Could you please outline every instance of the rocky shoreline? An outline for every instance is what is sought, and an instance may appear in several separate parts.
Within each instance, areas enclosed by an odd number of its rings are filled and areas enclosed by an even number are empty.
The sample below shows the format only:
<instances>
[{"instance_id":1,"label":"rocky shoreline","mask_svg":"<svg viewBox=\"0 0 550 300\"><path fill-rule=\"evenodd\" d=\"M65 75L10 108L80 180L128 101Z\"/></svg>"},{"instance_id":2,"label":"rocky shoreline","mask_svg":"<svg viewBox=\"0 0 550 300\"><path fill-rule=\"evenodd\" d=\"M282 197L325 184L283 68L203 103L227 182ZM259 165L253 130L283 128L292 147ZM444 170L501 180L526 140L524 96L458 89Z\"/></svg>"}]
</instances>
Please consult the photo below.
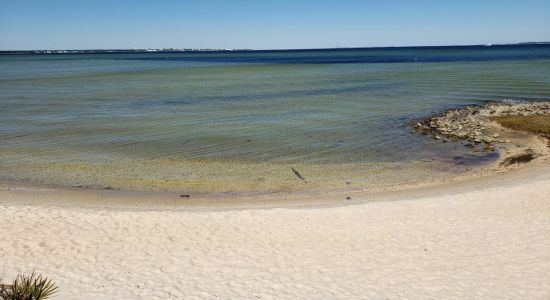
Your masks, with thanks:
<instances>
[{"instance_id":1,"label":"rocky shoreline","mask_svg":"<svg viewBox=\"0 0 550 300\"><path fill-rule=\"evenodd\" d=\"M430 117L413 123L414 132L430 136L434 139L444 142L461 142L465 146L477 149L483 151L494 151L496 143L508 143L511 141L501 138L499 134L491 132L491 118L496 117L517 115L521 116L544 115L550 114L550 101L532 102L504 101L500 102L494 102L478 105L473 105L447 111L439 115L434 115Z\"/></svg>"}]
</instances>

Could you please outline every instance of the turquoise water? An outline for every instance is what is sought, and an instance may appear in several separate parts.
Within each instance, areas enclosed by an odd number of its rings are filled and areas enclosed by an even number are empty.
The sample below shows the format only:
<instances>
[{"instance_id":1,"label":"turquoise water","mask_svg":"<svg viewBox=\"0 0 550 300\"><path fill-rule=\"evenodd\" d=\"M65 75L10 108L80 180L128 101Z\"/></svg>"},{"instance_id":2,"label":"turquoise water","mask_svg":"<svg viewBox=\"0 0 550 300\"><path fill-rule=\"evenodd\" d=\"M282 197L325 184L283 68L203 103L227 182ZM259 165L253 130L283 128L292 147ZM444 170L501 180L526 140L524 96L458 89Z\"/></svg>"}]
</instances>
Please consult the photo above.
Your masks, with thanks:
<instances>
[{"instance_id":1,"label":"turquoise water","mask_svg":"<svg viewBox=\"0 0 550 300\"><path fill-rule=\"evenodd\" d=\"M456 143L439 143L411 133L407 122L451 107L505 99L526 100L550 99L550 46L516 46L512 47L403 48L338 50L193 53L148 53L69 55L0 55L0 179L64 185L75 185L144 190L184 190L206 192L252 191L271 191L371 186L420 181L463 172L468 168L490 161L495 155L475 152ZM295 176L290 168L298 169L306 179L306 183Z\"/></svg>"}]
</instances>

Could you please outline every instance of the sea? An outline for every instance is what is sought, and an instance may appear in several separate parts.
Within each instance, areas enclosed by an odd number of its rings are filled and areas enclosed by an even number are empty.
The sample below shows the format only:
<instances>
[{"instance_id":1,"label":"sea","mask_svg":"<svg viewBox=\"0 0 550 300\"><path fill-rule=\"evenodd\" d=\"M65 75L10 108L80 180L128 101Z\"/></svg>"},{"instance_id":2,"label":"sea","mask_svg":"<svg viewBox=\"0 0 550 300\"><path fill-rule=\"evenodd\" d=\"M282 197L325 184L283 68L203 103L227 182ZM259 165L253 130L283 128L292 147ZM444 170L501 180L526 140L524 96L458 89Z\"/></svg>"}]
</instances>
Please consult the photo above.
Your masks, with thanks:
<instances>
[{"instance_id":1,"label":"sea","mask_svg":"<svg viewBox=\"0 0 550 300\"><path fill-rule=\"evenodd\" d=\"M533 101L550 99L550 44L496 46L412 47L256 51L162 52L72 54L0 55L0 180L46 185L148 191L242 194L377 188L445 179L488 165L499 157L498 150L491 152L476 151L457 142L441 142L412 132L410 124L419 119L453 108L493 101L516 100Z\"/></svg>"}]
</instances>

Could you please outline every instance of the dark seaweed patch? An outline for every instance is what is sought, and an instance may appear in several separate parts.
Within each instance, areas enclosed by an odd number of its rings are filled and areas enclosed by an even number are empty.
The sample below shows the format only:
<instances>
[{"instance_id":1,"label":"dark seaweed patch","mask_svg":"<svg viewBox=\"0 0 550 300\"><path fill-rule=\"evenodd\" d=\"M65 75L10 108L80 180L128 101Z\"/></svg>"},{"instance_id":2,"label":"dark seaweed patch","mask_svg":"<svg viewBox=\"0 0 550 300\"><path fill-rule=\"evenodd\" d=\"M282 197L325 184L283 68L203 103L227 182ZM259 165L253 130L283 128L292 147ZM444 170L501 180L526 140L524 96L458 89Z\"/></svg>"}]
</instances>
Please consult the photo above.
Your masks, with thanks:
<instances>
[{"instance_id":1,"label":"dark seaweed patch","mask_svg":"<svg viewBox=\"0 0 550 300\"><path fill-rule=\"evenodd\" d=\"M505 166L509 166L513 164L527 163L534 159L536 157L531 153L523 153L525 154L521 154L506 158L501 164L501 165Z\"/></svg>"}]
</instances>

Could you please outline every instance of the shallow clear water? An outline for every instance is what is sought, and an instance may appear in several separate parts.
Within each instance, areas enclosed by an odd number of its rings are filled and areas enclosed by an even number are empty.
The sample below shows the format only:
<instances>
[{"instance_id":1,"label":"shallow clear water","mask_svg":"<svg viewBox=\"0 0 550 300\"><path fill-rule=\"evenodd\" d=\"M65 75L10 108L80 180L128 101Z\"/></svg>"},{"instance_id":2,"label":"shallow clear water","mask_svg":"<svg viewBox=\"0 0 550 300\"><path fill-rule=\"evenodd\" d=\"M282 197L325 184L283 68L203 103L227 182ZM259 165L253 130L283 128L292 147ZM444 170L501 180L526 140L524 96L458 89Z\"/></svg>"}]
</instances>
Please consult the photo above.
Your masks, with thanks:
<instances>
[{"instance_id":1,"label":"shallow clear water","mask_svg":"<svg viewBox=\"0 0 550 300\"><path fill-rule=\"evenodd\" d=\"M128 189L179 190L209 192L245 191L271 191L359 186L374 186L420 181L462 172L467 168L495 159L494 154L476 153L458 144L434 142L410 132L407 122L448 108L487 101L510 99L533 100L550 98L550 46L485 47L397 48L339 50L190 53L97 54L91 55L0 55L0 178L41 183L124 188ZM308 183L297 178L290 168L299 170Z\"/></svg>"}]
</instances>

